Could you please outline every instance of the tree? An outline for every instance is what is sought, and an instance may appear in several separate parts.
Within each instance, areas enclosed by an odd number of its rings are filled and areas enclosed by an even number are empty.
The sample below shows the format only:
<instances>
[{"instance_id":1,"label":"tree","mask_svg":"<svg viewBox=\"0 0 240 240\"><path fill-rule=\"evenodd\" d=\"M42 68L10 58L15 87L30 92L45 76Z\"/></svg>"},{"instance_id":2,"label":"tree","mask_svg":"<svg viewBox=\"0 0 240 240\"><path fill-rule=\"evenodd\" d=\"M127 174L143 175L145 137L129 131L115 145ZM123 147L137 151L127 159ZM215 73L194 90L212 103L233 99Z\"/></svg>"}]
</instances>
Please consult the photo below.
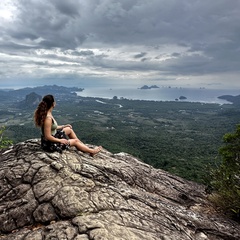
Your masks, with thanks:
<instances>
[{"instance_id":1,"label":"tree","mask_svg":"<svg viewBox=\"0 0 240 240\"><path fill-rule=\"evenodd\" d=\"M3 126L1 126L0 129L0 149L3 148L4 148L12 144L12 141L8 139L8 138L4 136L5 127Z\"/></svg>"},{"instance_id":2,"label":"tree","mask_svg":"<svg viewBox=\"0 0 240 240\"><path fill-rule=\"evenodd\" d=\"M211 185L216 192L217 193L211 196L215 196L212 198L217 205L227 213L231 213L231 215L240 219L240 123L237 128L235 133L228 133L224 135L223 140L225 145L220 148L219 151L222 160L220 165L217 169L212 171L212 180Z\"/></svg>"}]
</instances>

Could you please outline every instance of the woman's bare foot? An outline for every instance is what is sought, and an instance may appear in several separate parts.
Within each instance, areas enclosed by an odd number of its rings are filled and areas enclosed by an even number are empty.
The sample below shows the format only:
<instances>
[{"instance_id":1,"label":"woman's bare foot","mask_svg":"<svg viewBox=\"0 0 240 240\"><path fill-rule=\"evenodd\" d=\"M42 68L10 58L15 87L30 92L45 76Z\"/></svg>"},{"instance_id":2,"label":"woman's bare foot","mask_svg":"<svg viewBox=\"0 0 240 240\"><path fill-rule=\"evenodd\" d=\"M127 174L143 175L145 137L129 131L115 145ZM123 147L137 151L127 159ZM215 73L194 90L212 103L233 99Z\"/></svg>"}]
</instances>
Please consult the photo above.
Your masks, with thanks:
<instances>
[{"instance_id":1,"label":"woman's bare foot","mask_svg":"<svg viewBox=\"0 0 240 240\"><path fill-rule=\"evenodd\" d=\"M95 157L93 156L98 153L102 150L102 146L100 146L94 149L92 149L92 152L90 154L91 157Z\"/></svg>"}]
</instances>

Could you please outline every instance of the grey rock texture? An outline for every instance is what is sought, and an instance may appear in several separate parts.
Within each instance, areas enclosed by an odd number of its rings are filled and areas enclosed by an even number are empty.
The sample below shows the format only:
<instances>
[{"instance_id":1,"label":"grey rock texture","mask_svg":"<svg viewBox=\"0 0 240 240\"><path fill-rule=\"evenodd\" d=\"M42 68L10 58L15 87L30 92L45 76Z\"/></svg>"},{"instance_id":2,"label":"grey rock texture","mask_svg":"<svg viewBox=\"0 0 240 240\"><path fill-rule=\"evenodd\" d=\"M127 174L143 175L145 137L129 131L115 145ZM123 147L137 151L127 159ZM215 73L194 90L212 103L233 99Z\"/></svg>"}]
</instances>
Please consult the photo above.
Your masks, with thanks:
<instances>
[{"instance_id":1,"label":"grey rock texture","mask_svg":"<svg viewBox=\"0 0 240 240\"><path fill-rule=\"evenodd\" d=\"M48 153L41 150L39 139L33 139L0 151L0 240L7 240L186 240L225 239L223 240L240 239L240 224L225 218L215 211L207 199L203 186L196 183L190 182L161 170L157 170L126 153L113 154L105 149L93 158L88 155L72 149L65 151L61 154L57 153Z\"/></svg>"}]
</instances>

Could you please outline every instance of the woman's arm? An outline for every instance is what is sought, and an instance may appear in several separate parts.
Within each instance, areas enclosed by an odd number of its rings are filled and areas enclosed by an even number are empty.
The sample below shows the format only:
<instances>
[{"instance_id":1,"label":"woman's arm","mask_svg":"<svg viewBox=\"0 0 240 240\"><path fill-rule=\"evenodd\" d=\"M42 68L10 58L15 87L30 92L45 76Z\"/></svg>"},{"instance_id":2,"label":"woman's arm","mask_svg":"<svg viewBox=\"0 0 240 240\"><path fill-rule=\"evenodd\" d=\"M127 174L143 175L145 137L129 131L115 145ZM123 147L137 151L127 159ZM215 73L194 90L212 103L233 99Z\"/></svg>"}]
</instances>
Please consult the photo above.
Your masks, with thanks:
<instances>
[{"instance_id":1,"label":"woman's arm","mask_svg":"<svg viewBox=\"0 0 240 240\"><path fill-rule=\"evenodd\" d=\"M59 129L63 129L67 127L70 127L72 130L72 126L69 124L65 124L67 125L61 125L56 128Z\"/></svg>"},{"instance_id":2,"label":"woman's arm","mask_svg":"<svg viewBox=\"0 0 240 240\"><path fill-rule=\"evenodd\" d=\"M53 142L57 142L61 143L61 140L52 136L51 131L52 122L52 118L50 117L46 117L45 121L44 122L44 135L46 140Z\"/></svg>"}]
</instances>

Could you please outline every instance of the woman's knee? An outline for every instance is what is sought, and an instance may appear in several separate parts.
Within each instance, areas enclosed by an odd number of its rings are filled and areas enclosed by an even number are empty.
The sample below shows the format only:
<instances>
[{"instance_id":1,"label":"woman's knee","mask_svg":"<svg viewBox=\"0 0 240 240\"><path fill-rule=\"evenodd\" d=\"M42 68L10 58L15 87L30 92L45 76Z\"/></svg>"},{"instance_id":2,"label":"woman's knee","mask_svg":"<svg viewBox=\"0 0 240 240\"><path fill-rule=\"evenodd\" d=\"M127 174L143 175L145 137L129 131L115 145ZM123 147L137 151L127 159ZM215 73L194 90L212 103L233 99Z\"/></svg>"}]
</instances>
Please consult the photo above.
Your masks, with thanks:
<instances>
[{"instance_id":1,"label":"woman's knee","mask_svg":"<svg viewBox=\"0 0 240 240\"><path fill-rule=\"evenodd\" d=\"M70 135L73 131L70 127L66 127L62 130L64 130L65 134Z\"/></svg>"},{"instance_id":2,"label":"woman's knee","mask_svg":"<svg viewBox=\"0 0 240 240\"><path fill-rule=\"evenodd\" d=\"M74 146L78 145L80 141L77 139L70 139L70 143L73 147Z\"/></svg>"}]
</instances>

